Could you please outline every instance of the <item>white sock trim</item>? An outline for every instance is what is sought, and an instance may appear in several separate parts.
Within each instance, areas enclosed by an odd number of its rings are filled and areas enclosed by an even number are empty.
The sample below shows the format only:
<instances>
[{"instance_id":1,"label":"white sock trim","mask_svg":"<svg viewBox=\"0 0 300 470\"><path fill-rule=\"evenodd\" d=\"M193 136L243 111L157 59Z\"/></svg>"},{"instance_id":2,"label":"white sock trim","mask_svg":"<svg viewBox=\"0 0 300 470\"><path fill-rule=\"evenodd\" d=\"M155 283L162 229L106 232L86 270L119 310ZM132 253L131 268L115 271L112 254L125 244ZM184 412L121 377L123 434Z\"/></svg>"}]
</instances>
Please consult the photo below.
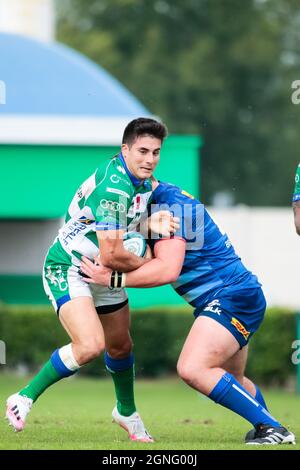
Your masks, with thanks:
<instances>
[{"instance_id":1,"label":"white sock trim","mask_svg":"<svg viewBox=\"0 0 300 470\"><path fill-rule=\"evenodd\" d=\"M66 345L59 349L58 353L59 353L60 358L64 364L69 370L74 371L79 369L80 367L75 358L72 349L72 345L71 343L67 345Z\"/></svg>"},{"instance_id":2,"label":"white sock trim","mask_svg":"<svg viewBox=\"0 0 300 470\"><path fill-rule=\"evenodd\" d=\"M249 395L243 390L235 384L234 384L231 386L244 396L250 401L257 407L259 407L259 403L253 398Z\"/></svg>"}]
</instances>

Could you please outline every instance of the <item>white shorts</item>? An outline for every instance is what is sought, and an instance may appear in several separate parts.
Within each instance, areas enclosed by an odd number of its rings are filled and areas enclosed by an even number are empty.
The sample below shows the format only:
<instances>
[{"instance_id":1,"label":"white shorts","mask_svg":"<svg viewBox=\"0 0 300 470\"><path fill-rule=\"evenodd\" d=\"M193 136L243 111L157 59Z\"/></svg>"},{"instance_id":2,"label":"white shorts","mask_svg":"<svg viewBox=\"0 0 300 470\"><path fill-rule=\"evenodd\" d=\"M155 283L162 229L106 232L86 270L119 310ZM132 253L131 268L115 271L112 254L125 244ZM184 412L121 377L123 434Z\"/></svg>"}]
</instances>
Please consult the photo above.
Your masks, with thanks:
<instances>
[{"instance_id":1,"label":"white shorts","mask_svg":"<svg viewBox=\"0 0 300 470\"><path fill-rule=\"evenodd\" d=\"M95 284L86 283L78 271L80 269L72 264L55 264L57 262L47 257L45 261L43 272L43 279L44 289L56 312L58 313L61 306L70 300L79 297L89 297L93 298L95 307L103 307L116 305L126 301L128 297L124 288L114 288L114 289Z\"/></svg>"}]
</instances>

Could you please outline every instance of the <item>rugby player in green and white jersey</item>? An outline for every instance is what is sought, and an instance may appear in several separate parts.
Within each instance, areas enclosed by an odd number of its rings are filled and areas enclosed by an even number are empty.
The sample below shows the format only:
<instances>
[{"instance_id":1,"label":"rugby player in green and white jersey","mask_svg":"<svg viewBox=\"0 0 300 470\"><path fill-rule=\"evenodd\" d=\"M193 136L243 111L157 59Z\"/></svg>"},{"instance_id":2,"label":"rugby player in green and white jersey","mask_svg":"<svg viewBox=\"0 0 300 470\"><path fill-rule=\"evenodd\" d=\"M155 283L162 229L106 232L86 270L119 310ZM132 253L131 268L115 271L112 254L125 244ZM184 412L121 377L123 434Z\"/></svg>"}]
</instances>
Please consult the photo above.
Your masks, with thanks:
<instances>
[{"instance_id":1,"label":"rugby player in green and white jersey","mask_svg":"<svg viewBox=\"0 0 300 470\"><path fill-rule=\"evenodd\" d=\"M134 230L147 206L152 190L150 178L159 160L161 146L167 134L165 126L157 121L146 118L139 118L129 123L124 132L122 143L122 152L99 167L80 187L71 202L64 226L60 230L46 257L43 276L45 290L55 309L63 326L71 339L71 343L56 350L48 361L28 385L8 398L6 417L17 432L23 430L27 414L38 397L51 385L65 377L72 375L83 365L100 355L105 349L105 364L114 381L117 400L117 405L113 411L113 419L128 431L130 439L145 442L153 442L136 410L134 398L134 359L132 351L132 343L129 331L129 312L127 294L119 283L115 284L118 288L109 288L97 285L89 285L83 281L79 269L82 254L91 259L99 255L102 264L116 271L126 272L136 269L149 260L135 255L125 250L123 243L123 235L126 231ZM170 219L167 230L174 230L174 222Z\"/></svg>"},{"instance_id":2,"label":"rugby player in green and white jersey","mask_svg":"<svg viewBox=\"0 0 300 470\"><path fill-rule=\"evenodd\" d=\"M293 197L293 201L294 221L296 229L298 235L300 235L300 163L299 163L296 174L295 179L295 185Z\"/></svg>"}]
</instances>

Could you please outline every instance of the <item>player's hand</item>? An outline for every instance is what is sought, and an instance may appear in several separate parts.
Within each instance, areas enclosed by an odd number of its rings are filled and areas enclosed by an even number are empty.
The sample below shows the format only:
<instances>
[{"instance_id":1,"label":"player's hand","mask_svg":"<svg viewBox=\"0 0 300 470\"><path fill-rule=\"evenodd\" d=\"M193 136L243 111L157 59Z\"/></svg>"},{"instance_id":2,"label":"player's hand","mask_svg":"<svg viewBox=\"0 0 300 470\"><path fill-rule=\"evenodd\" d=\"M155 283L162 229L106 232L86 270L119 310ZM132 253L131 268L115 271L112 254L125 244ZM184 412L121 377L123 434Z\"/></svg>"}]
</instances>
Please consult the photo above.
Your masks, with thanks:
<instances>
[{"instance_id":1,"label":"player's hand","mask_svg":"<svg viewBox=\"0 0 300 470\"><path fill-rule=\"evenodd\" d=\"M179 218L172 215L169 211L165 210L161 210L152 214L148 219L148 229L152 232L160 235L164 237L169 237L174 234L180 227L179 222Z\"/></svg>"},{"instance_id":2,"label":"player's hand","mask_svg":"<svg viewBox=\"0 0 300 470\"><path fill-rule=\"evenodd\" d=\"M82 277L82 280L88 283L92 283L99 284L105 286L109 286L111 277L112 270L106 267L101 264L99 256L94 257L95 262L94 263L87 258L83 256L82 261L79 269L83 272L86 277Z\"/></svg>"}]
</instances>

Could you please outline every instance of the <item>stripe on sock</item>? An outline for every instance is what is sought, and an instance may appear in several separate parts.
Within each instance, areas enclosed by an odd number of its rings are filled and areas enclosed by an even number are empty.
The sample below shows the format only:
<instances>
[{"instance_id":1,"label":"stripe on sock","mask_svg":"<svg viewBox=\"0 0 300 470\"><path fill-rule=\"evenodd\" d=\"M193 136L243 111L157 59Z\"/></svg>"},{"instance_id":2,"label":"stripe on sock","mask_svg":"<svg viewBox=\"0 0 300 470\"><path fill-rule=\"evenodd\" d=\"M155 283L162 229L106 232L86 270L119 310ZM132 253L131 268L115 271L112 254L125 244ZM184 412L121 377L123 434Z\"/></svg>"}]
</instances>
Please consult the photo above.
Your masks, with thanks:
<instances>
[{"instance_id":1,"label":"stripe on sock","mask_svg":"<svg viewBox=\"0 0 300 470\"><path fill-rule=\"evenodd\" d=\"M121 359L115 359L111 358L107 352L105 351L104 357L105 359L105 363L108 370L112 372L120 372L128 369L132 367L134 363L134 355L132 352L128 357Z\"/></svg>"},{"instance_id":2,"label":"stripe on sock","mask_svg":"<svg viewBox=\"0 0 300 470\"><path fill-rule=\"evenodd\" d=\"M258 424L262 424L274 426L281 426L279 422L255 399L244 388L231 374L225 373L221 378L209 395L209 398L243 417L255 426Z\"/></svg>"},{"instance_id":3,"label":"stripe on sock","mask_svg":"<svg viewBox=\"0 0 300 470\"><path fill-rule=\"evenodd\" d=\"M67 377L72 375L77 371L73 370L70 370L64 363L61 358L59 354L59 349L58 349L54 351L54 352L51 356L50 360L53 367L56 371L61 377Z\"/></svg>"},{"instance_id":4,"label":"stripe on sock","mask_svg":"<svg viewBox=\"0 0 300 470\"><path fill-rule=\"evenodd\" d=\"M69 370L74 371L78 370L80 367L75 358L73 352L72 348L72 344L69 344L59 349L59 355L61 359L64 364Z\"/></svg>"},{"instance_id":5,"label":"stripe on sock","mask_svg":"<svg viewBox=\"0 0 300 470\"><path fill-rule=\"evenodd\" d=\"M234 388L240 393L244 396L250 401L257 407L259 407L259 403L256 403L258 402L251 397L251 396L246 393L235 384L233 382L232 387Z\"/></svg>"}]
</instances>

